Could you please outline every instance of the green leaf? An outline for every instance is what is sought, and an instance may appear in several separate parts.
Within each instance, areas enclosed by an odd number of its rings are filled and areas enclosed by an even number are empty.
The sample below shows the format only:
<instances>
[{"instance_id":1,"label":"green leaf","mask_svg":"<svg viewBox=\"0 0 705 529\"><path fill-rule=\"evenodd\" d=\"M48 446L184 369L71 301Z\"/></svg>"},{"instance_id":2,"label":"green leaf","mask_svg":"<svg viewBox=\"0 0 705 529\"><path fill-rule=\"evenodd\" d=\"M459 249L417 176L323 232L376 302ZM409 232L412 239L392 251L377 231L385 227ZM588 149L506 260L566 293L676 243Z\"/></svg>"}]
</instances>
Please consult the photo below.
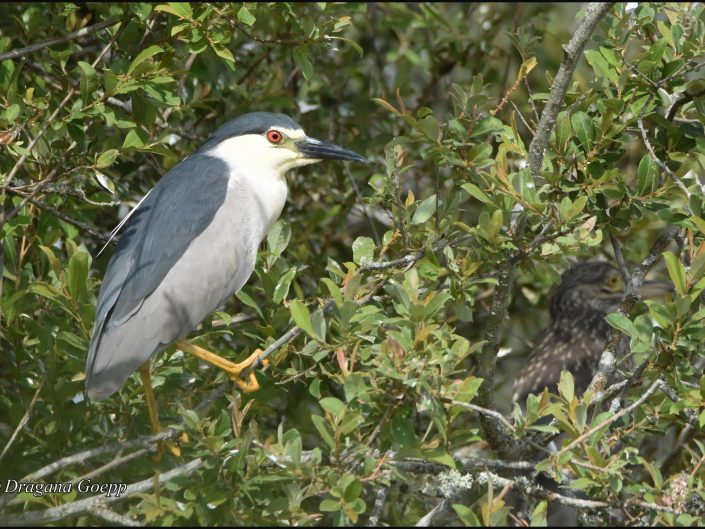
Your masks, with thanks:
<instances>
[{"instance_id":1,"label":"green leaf","mask_svg":"<svg viewBox=\"0 0 705 529\"><path fill-rule=\"evenodd\" d=\"M235 59L231 51L227 48L221 45L213 45L212 48L218 56L232 63L235 63Z\"/></svg>"},{"instance_id":2,"label":"green leaf","mask_svg":"<svg viewBox=\"0 0 705 529\"><path fill-rule=\"evenodd\" d=\"M460 504L453 504L452 506L458 517L463 524L468 527L479 527L483 524L472 509L464 505Z\"/></svg>"},{"instance_id":3,"label":"green leaf","mask_svg":"<svg viewBox=\"0 0 705 529\"><path fill-rule=\"evenodd\" d=\"M555 131L557 147L563 153L566 149L569 141L572 135L572 130L570 118L566 112L560 112L557 118Z\"/></svg>"},{"instance_id":4,"label":"green leaf","mask_svg":"<svg viewBox=\"0 0 705 529\"><path fill-rule=\"evenodd\" d=\"M340 501L341 500L325 499L321 501L319 506L319 510L323 512L334 512L342 509L342 505Z\"/></svg>"},{"instance_id":5,"label":"green leaf","mask_svg":"<svg viewBox=\"0 0 705 529\"><path fill-rule=\"evenodd\" d=\"M633 322L623 314L616 313L611 313L606 316L605 319L609 325L623 332L631 337L638 335L638 331Z\"/></svg>"},{"instance_id":6,"label":"green leaf","mask_svg":"<svg viewBox=\"0 0 705 529\"><path fill-rule=\"evenodd\" d=\"M91 102L93 98L93 94L98 86L97 73L93 66L86 62L82 61L78 61L78 65L81 69L80 86L81 97L85 105Z\"/></svg>"},{"instance_id":7,"label":"green leaf","mask_svg":"<svg viewBox=\"0 0 705 529\"><path fill-rule=\"evenodd\" d=\"M317 310L312 314L311 318L311 322L315 336L320 342L325 342L327 326L325 316L322 310Z\"/></svg>"},{"instance_id":8,"label":"green leaf","mask_svg":"<svg viewBox=\"0 0 705 529\"><path fill-rule=\"evenodd\" d=\"M264 320L264 316L256 301L244 290L239 290L235 295L241 302L255 310L260 318Z\"/></svg>"},{"instance_id":9,"label":"green leaf","mask_svg":"<svg viewBox=\"0 0 705 529\"><path fill-rule=\"evenodd\" d=\"M89 264L89 257L87 253L79 250L73 253L69 262L68 273L68 279L67 284L69 292L75 300L80 300L87 291L87 287L86 283L88 274Z\"/></svg>"},{"instance_id":10,"label":"green leaf","mask_svg":"<svg viewBox=\"0 0 705 529\"><path fill-rule=\"evenodd\" d=\"M658 186L659 169L653 158L648 153L642 157L638 167L638 194L643 195L652 193Z\"/></svg>"},{"instance_id":11,"label":"green leaf","mask_svg":"<svg viewBox=\"0 0 705 529\"><path fill-rule=\"evenodd\" d=\"M19 115L21 110L20 106L17 104L11 104L4 112L4 119L10 122L14 121Z\"/></svg>"},{"instance_id":12,"label":"green leaf","mask_svg":"<svg viewBox=\"0 0 705 529\"><path fill-rule=\"evenodd\" d=\"M320 400L319 403L322 408L336 418L339 419L344 415L346 406L343 402L338 399L334 397L327 397Z\"/></svg>"},{"instance_id":13,"label":"green leaf","mask_svg":"<svg viewBox=\"0 0 705 529\"><path fill-rule=\"evenodd\" d=\"M687 275L687 281L689 285L695 284L705 273L705 253L696 256L693 260Z\"/></svg>"},{"instance_id":14,"label":"green leaf","mask_svg":"<svg viewBox=\"0 0 705 529\"><path fill-rule=\"evenodd\" d=\"M151 57L164 51L163 48L157 45L152 45L147 48L138 54L136 58L132 62L129 67L127 73L129 75L142 63Z\"/></svg>"},{"instance_id":15,"label":"green leaf","mask_svg":"<svg viewBox=\"0 0 705 529\"><path fill-rule=\"evenodd\" d=\"M117 76L114 72L109 69L105 69L103 72L103 84L106 97L107 96L111 96L115 94L115 91L118 84L118 80Z\"/></svg>"},{"instance_id":16,"label":"green leaf","mask_svg":"<svg viewBox=\"0 0 705 529\"><path fill-rule=\"evenodd\" d=\"M572 374L566 370L562 370L560 376L560 380L558 384L558 392L566 401L571 402L574 397L574 382Z\"/></svg>"},{"instance_id":17,"label":"green leaf","mask_svg":"<svg viewBox=\"0 0 705 529\"><path fill-rule=\"evenodd\" d=\"M301 70L305 79L309 80L313 74L313 65L310 52L308 46L300 45L293 49L293 58L297 65Z\"/></svg>"},{"instance_id":18,"label":"green leaf","mask_svg":"<svg viewBox=\"0 0 705 529\"><path fill-rule=\"evenodd\" d=\"M338 307L343 306L343 299L342 294L340 288L334 281L329 278L321 278L320 281L325 285L328 290L330 295L333 299Z\"/></svg>"},{"instance_id":19,"label":"green leaf","mask_svg":"<svg viewBox=\"0 0 705 529\"><path fill-rule=\"evenodd\" d=\"M432 217L436 210L436 194L434 194L424 200L417 208L411 220L412 225L422 224Z\"/></svg>"},{"instance_id":20,"label":"green leaf","mask_svg":"<svg viewBox=\"0 0 705 529\"><path fill-rule=\"evenodd\" d=\"M169 13L174 15L182 19L186 19L191 20L193 16L192 8L188 2L171 2L167 4L162 4L155 7L154 10Z\"/></svg>"},{"instance_id":21,"label":"green leaf","mask_svg":"<svg viewBox=\"0 0 705 529\"><path fill-rule=\"evenodd\" d=\"M599 77L605 78L614 84L617 84L619 78L617 72L611 68L603 54L596 50L586 50L585 55L589 64L593 67L595 74Z\"/></svg>"},{"instance_id":22,"label":"green leaf","mask_svg":"<svg viewBox=\"0 0 705 529\"><path fill-rule=\"evenodd\" d=\"M576 135L587 151L591 148L594 138L595 132L593 122L589 115L584 112L579 111L571 116L571 123Z\"/></svg>"},{"instance_id":23,"label":"green leaf","mask_svg":"<svg viewBox=\"0 0 705 529\"><path fill-rule=\"evenodd\" d=\"M569 198L565 196L564 200L567 200L565 210L563 206L563 201L561 204L561 212L563 217L566 222L581 212L584 208L587 202L587 196L581 195L574 202L570 202Z\"/></svg>"},{"instance_id":24,"label":"green leaf","mask_svg":"<svg viewBox=\"0 0 705 529\"><path fill-rule=\"evenodd\" d=\"M113 164L117 157L119 151L116 149L111 149L102 153L98 158L96 162L96 168L103 168L108 167Z\"/></svg>"},{"instance_id":25,"label":"green leaf","mask_svg":"<svg viewBox=\"0 0 705 529\"><path fill-rule=\"evenodd\" d=\"M418 121L418 125L424 134L435 143L440 139L440 129L438 121L431 115L429 115Z\"/></svg>"},{"instance_id":26,"label":"green leaf","mask_svg":"<svg viewBox=\"0 0 705 529\"><path fill-rule=\"evenodd\" d=\"M274 290L272 300L274 304L279 304L288 294L292 280L293 280L296 274L296 268L292 267L282 276L280 278Z\"/></svg>"},{"instance_id":27,"label":"green leaf","mask_svg":"<svg viewBox=\"0 0 705 529\"><path fill-rule=\"evenodd\" d=\"M672 281L678 294L683 295L686 293L686 275L684 267L680 262L678 256L667 250L663 255L671 281Z\"/></svg>"},{"instance_id":28,"label":"green leaf","mask_svg":"<svg viewBox=\"0 0 705 529\"><path fill-rule=\"evenodd\" d=\"M547 527L547 501L542 499L536 506L531 514L531 518L530 527Z\"/></svg>"},{"instance_id":29,"label":"green leaf","mask_svg":"<svg viewBox=\"0 0 705 529\"><path fill-rule=\"evenodd\" d=\"M461 188L470 194L471 196L484 203L492 205L493 203L491 198L483 191L476 185L472 183L466 183L461 185Z\"/></svg>"},{"instance_id":30,"label":"green leaf","mask_svg":"<svg viewBox=\"0 0 705 529\"><path fill-rule=\"evenodd\" d=\"M139 129L134 129L129 131L124 141L123 145L123 149L131 148L135 148L139 149L145 145L148 139L146 134L143 130Z\"/></svg>"},{"instance_id":31,"label":"green leaf","mask_svg":"<svg viewBox=\"0 0 705 529\"><path fill-rule=\"evenodd\" d=\"M331 449L335 449L335 443L333 435L332 430L326 421L322 416L318 415L311 415L311 419L316 429L319 433L324 441L329 447Z\"/></svg>"},{"instance_id":32,"label":"green leaf","mask_svg":"<svg viewBox=\"0 0 705 529\"><path fill-rule=\"evenodd\" d=\"M256 18L244 4L237 12L237 16L238 20L248 26L252 26L256 21Z\"/></svg>"},{"instance_id":33,"label":"green leaf","mask_svg":"<svg viewBox=\"0 0 705 529\"><path fill-rule=\"evenodd\" d=\"M281 220L278 220L274 225L267 235L267 243L269 251L272 255L279 256L286 249L291 237L291 229L288 223Z\"/></svg>"},{"instance_id":34,"label":"green leaf","mask_svg":"<svg viewBox=\"0 0 705 529\"><path fill-rule=\"evenodd\" d=\"M289 307L293 319L296 325L299 327L311 337L315 339L317 337L314 332L311 322L310 312L303 302L296 300L292 300Z\"/></svg>"},{"instance_id":35,"label":"green leaf","mask_svg":"<svg viewBox=\"0 0 705 529\"><path fill-rule=\"evenodd\" d=\"M373 261L375 246L374 242L370 237L361 236L354 241L352 246L353 254L353 261L357 264L362 266L363 265Z\"/></svg>"}]
</instances>

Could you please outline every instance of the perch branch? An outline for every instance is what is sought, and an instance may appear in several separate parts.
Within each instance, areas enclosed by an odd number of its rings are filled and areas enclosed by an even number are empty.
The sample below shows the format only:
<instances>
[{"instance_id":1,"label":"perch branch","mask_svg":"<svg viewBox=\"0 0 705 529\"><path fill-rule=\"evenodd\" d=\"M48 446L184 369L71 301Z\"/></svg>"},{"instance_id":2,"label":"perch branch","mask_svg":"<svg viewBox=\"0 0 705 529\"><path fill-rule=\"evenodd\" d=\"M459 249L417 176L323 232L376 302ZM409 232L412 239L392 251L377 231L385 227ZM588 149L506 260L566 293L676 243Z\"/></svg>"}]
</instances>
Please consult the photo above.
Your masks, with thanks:
<instances>
[{"instance_id":1,"label":"perch branch","mask_svg":"<svg viewBox=\"0 0 705 529\"><path fill-rule=\"evenodd\" d=\"M532 176L537 180L539 179L545 151L547 147L550 136L554 129L557 116L562 106L574 71L581 53L597 25L613 4L612 2L594 2L587 6L586 13L568 44L563 47L564 56L552 86L533 139L529 147L528 162Z\"/></svg>"}]
</instances>

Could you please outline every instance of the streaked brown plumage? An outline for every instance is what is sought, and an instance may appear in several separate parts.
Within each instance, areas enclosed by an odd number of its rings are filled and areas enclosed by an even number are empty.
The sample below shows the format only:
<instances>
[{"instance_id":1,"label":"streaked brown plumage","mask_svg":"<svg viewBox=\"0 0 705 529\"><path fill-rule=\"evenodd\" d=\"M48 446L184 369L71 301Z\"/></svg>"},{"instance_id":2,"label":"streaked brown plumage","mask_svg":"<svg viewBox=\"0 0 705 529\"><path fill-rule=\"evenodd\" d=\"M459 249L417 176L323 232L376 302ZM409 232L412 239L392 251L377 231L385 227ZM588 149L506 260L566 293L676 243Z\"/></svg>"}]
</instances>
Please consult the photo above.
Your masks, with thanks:
<instances>
[{"instance_id":1,"label":"streaked brown plumage","mask_svg":"<svg viewBox=\"0 0 705 529\"><path fill-rule=\"evenodd\" d=\"M617 309L622 295L623 282L618 270L609 263L593 261L578 264L563 273L561 282L553 293L550 306L551 321L531 353L514 387L512 400L523 403L529 393L540 394L546 386L554 393L562 370L569 370L574 377L576 395L585 390L596 371L610 326L604 321L605 315Z\"/></svg>"}]
</instances>

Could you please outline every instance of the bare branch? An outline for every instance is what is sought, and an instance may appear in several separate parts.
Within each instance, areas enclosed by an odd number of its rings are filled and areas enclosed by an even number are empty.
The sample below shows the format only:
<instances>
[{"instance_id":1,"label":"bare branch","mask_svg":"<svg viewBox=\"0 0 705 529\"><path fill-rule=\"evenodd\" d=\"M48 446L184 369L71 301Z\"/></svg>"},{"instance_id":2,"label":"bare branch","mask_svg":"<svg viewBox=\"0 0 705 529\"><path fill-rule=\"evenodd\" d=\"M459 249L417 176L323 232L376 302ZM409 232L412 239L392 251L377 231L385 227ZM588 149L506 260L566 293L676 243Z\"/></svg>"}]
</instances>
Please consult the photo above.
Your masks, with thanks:
<instances>
[{"instance_id":1,"label":"bare branch","mask_svg":"<svg viewBox=\"0 0 705 529\"><path fill-rule=\"evenodd\" d=\"M23 525L34 525L53 523L66 518L87 512L150 490L157 484L161 485L178 476L188 475L200 467L204 463L200 457L188 463L158 475L157 479L151 477L142 481L128 485L124 492L119 496L112 496L98 495L44 510L27 512L22 514L0 517L0 524L4 526Z\"/></svg>"},{"instance_id":2,"label":"bare branch","mask_svg":"<svg viewBox=\"0 0 705 529\"><path fill-rule=\"evenodd\" d=\"M613 4L612 2L594 2L587 5L586 14L568 44L564 46L564 56L552 86L533 139L529 147L528 162L532 176L537 180L539 179L545 151L547 147L550 136L554 129L557 116L562 106L574 71L581 53L597 25Z\"/></svg>"},{"instance_id":3,"label":"bare branch","mask_svg":"<svg viewBox=\"0 0 705 529\"><path fill-rule=\"evenodd\" d=\"M0 54L0 61L8 59L13 60L41 50L50 47L83 37L100 31L117 23L115 20L108 20L85 27L79 30L58 38L49 40L22 48Z\"/></svg>"},{"instance_id":4,"label":"bare branch","mask_svg":"<svg viewBox=\"0 0 705 529\"><path fill-rule=\"evenodd\" d=\"M450 403L455 406L461 407L466 409L478 412L479 414L495 418L497 420L503 424L510 432L515 432L515 427L500 413L494 410L487 409L480 406L469 403L459 401L455 400L450 400Z\"/></svg>"},{"instance_id":5,"label":"bare branch","mask_svg":"<svg viewBox=\"0 0 705 529\"><path fill-rule=\"evenodd\" d=\"M127 516L119 514L105 507L101 506L89 509L88 512L95 517L100 518L110 523L117 524L121 526L136 527L140 527L143 525Z\"/></svg>"},{"instance_id":6,"label":"bare branch","mask_svg":"<svg viewBox=\"0 0 705 529\"><path fill-rule=\"evenodd\" d=\"M90 225L73 218L66 214L43 202L36 200L29 195L18 192L10 188L7 191L27 198L27 202L45 211L62 220L79 228L83 231L89 234L101 242L106 244L112 241L109 235L97 231Z\"/></svg>"},{"instance_id":7,"label":"bare branch","mask_svg":"<svg viewBox=\"0 0 705 529\"><path fill-rule=\"evenodd\" d=\"M609 234L611 243L614 253L615 258L618 264L621 275L625 284L629 281L630 277L627 265L626 264L623 255L620 242L619 241L611 230L610 230Z\"/></svg>"},{"instance_id":8,"label":"bare branch","mask_svg":"<svg viewBox=\"0 0 705 529\"><path fill-rule=\"evenodd\" d=\"M675 117L679 109L686 104L694 100L695 98L705 96L705 89L694 93L684 92L679 98L674 101L668 111L666 116L667 120L672 121Z\"/></svg>"},{"instance_id":9,"label":"bare branch","mask_svg":"<svg viewBox=\"0 0 705 529\"><path fill-rule=\"evenodd\" d=\"M388 487L383 487L378 490L372 512L366 525L368 527L376 527L379 525L379 521L383 512L386 499L388 495L389 489Z\"/></svg>"},{"instance_id":10,"label":"bare branch","mask_svg":"<svg viewBox=\"0 0 705 529\"><path fill-rule=\"evenodd\" d=\"M486 325L485 337L486 341L482 348L478 362L478 374L483 380L478 392L478 401L483 408L496 409L494 394L494 377L500 338L500 331L507 313L513 285L515 269L513 263L505 263L500 269L497 277L498 283L495 289L490 316ZM503 457L511 459L516 458L516 444L507 431L503 421L481 414L480 419L481 425L491 446Z\"/></svg>"},{"instance_id":11,"label":"bare branch","mask_svg":"<svg viewBox=\"0 0 705 529\"><path fill-rule=\"evenodd\" d=\"M640 298L640 291L647 273L654 265L661 254L678 232L677 227L670 227L654 242L647 255L640 264L636 266L627 284L617 312L627 317L636 303ZM622 333L611 329L606 345L599 362L598 369L591 382L588 389L594 394L606 387L616 367L616 356L622 337Z\"/></svg>"}]
</instances>

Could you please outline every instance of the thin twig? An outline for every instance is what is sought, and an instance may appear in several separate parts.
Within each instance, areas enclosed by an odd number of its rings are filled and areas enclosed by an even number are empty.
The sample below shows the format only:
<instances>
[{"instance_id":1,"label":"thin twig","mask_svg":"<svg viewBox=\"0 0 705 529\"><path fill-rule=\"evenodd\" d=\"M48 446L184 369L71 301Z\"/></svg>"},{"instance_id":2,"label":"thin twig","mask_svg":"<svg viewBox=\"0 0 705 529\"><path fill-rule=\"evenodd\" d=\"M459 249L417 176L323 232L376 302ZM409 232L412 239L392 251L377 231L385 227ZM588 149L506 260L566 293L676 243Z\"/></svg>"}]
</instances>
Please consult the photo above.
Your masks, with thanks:
<instances>
[{"instance_id":1,"label":"thin twig","mask_svg":"<svg viewBox=\"0 0 705 529\"><path fill-rule=\"evenodd\" d=\"M687 201L683 209L690 215L692 214L690 207L691 192L690 192L682 181L670 168L657 157L651 144L643 124L643 117L648 101L642 108L638 118L637 119L637 123L640 130L642 139L649 153L652 158L662 171L666 173L677 186L685 194Z\"/></svg>"},{"instance_id":2,"label":"thin twig","mask_svg":"<svg viewBox=\"0 0 705 529\"><path fill-rule=\"evenodd\" d=\"M705 89L704 89L695 93L684 92L677 100L673 102L667 113L666 117L668 121L672 121L680 108L681 107L689 102L693 101L696 98L705 95Z\"/></svg>"},{"instance_id":3,"label":"thin twig","mask_svg":"<svg viewBox=\"0 0 705 529\"><path fill-rule=\"evenodd\" d=\"M29 419L32 410L35 404L44 382L44 377L42 377L28 407L9 440L0 454L0 461L1 461L17 438L20 432Z\"/></svg>"},{"instance_id":4,"label":"thin twig","mask_svg":"<svg viewBox=\"0 0 705 529\"><path fill-rule=\"evenodd\" d=\"M559 456L576 446L596 432L607 426L638 407L650 397L661 385L662 381L661 379L657 379L642 395L642 396L629 406L621 409L621 410L612 416L602 421L597 425L591 428L570 443L559 451L557 452L556 456Z\"/></svg>"},{"instance_id":5,"label":"thin twig","mask_svg":"<svg viewBox=\"0 0 705 529\"><path fill-rule=\"evenodd\" d=\"M66 158L64 155L58 162L46 178L39 183L29 196L22 200L20 204L0 219L0 229L10 219L19 212L30 199L35 197L40 191L43 185L52 179L62 165ZM10 184L17 173L27 160L27 155L22 154L6 177L0 183L0 192L4 191ZM112 46L125 27L121 22L120 26L111 39L103 48L91 65L94 69ZM62 109L74 95L76 91L75 85L69 89L67 94L52 113L46 122L50 123L55 121L58 115ZM30 152L37 143L47 129L42 128L32 140L28 146L26 151ZM68 152L77 146L77 142L74 140L64 152Z\"/></svg>"},{"instance_id":6,"label":"thin twig","mask_svg":"<svg viewBox=\"0 0 705 529\"><path fill-rule=\"evenodd\" d=\"M490 416L496 419L506 426L506 428L512 432L515 432L515 427L500 413L494 410L492 410L476 405L469 403L459 401L455 400L450 400L450 403L455 406L461 407L470 410L475 411L482 415Z\"/></svg>"},{"instance_id":7,"label":"thin twig","mask_svg":"<svg viewBox=\"0 0 705 529\"><path fill-rule=\"evenodd\" d=\"M117 23L115 20L108 20L85 27L79 30L61 37L35 44L22 48L0 54L0 62L9 59L13 60L41 50L50 47L77 39L95 33L104 29Z\"/></svg>"},{"instance_id":8,"label":"thin twig","mask_svg":"<svg viewBox=\"0 0 705 529\"><path fill-rule=\"evenodd\" d=\"M620 243L612 231L610 230L609 232L611 244L614 252L615 258L618 264L619 270L622 276L624 283L626 284L629 282L630 276L628 268L625 262Z\"/></svg>"},{"instance_id":9,"label":"thin twig","mask_svg":"<svg viewBox=\"0 0 705 529\"><path fill-rule=\"evenodd\" d=\"M27 198L27 202L47 212L60 219L81 229L82 231L91 235L95 238L103 243L107 243L111 242L109 234L105 234L97 231L90 225L73 218L45 203L31 198ZM27 194L18 192L9 187L6 191L22 196L27 197Z\"/></svg>"}]
</instances>

